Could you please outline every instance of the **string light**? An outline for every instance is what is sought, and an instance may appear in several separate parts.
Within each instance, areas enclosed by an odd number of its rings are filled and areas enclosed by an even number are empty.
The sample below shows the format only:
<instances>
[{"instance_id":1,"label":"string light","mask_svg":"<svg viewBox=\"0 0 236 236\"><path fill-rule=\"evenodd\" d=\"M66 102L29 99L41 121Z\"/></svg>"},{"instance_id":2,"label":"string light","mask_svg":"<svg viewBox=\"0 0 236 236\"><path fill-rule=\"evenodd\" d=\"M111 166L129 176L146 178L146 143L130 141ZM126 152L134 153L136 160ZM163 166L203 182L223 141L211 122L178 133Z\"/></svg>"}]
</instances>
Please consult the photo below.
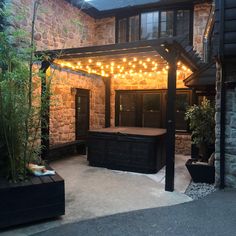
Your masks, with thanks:
<instances>
[{"instance_id":1,"label":"string light","mask_svg":"<svg viewBox=\"0 0 236 236\"><path fill-rule=\"evenodd\" d=\"M89 58L84 60L77 61L67 61L59 60L55 63L60 65L62 68L67 67L73 70L80 70L89 73L100 75L106 77L112 76L117 78L123 75L136 76L142 77L144 74L150 77L154 75L155 73L159 75L168 73L170 66L166 63L164 61L159 63L153 58L146 58L143 60L137 57L133 57L128 59L124 57L119 60L115 61L108 62L108 64L105 64L104 61L100 61ZM189 76L192 72L190 68L189 68L180 61L178 61L177 64L178 70L176 75L180 75L182 72L184 77Z\"/></svg>"}]
</instances>

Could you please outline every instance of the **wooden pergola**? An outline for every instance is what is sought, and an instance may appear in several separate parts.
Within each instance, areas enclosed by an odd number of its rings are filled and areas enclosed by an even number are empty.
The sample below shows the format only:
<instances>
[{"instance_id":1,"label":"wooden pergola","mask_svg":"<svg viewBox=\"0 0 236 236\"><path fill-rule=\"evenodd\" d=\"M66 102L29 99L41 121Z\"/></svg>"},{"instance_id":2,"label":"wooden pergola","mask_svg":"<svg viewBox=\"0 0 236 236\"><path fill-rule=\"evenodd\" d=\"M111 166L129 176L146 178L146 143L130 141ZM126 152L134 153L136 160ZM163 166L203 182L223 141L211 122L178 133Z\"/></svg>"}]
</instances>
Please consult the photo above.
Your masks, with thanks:
<instances>
[{"instance_id":1,"label":"wooden pergola","mask_svg":"<svg viewBox=\"0 0 236 236\"><path fill-rule=\"evenodd\" d=\"M92 58L97 58L99 61L104 60L118 61L125 57L126 58L132 57L133 58L138 55L144 58L154 58L163 66L168 65L167 74L168 81L166 125L167 133L166 143L168 144L166 150L166 168L165 191L173 191L174 189L175 141L175 108L176 86L176 82L178 63L180 61L189 68L192 72L196 72L199 68L199 65L194 62L186 50L179 42L179 38L172 38L168 39L161 39L146 41L141 41L129 43L113 44L109 45L67 49L36 52L36 55L44 58L50 58L42 62L41 70L45 73L52 63L65 66L73 70L77 70L84 73L98 75L104 78L105 86L105 127L110 127L110 117L111 113L110 108L110 100L111 90L110 75L104 70L103 74L98 72L96 68L100 65L94 64L89 71L83 67L81 68L78 62L83 63L84 60L88 60L92 63ZM49 137L49 127L41 129L42 135L42 144L45 148L42 154L44 159L49 149L49 141L44 137ZM42 93L44 93L46 82L46 75L42 77ZM44 118L49 121L49 107L48 111Z\"/></svg>"}]
</instances>

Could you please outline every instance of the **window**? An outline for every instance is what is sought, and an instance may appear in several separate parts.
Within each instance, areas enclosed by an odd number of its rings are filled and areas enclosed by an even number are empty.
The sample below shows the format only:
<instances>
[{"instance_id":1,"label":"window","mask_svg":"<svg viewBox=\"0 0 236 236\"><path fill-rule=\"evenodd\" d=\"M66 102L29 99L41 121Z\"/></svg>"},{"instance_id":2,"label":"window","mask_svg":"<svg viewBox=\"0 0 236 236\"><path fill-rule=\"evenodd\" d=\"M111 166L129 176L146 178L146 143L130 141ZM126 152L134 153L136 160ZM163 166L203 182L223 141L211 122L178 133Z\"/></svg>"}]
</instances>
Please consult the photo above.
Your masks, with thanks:
<instances>
[{"instance_id":1,"label":"window","mask_svg":"<svg viewBox=\"0 0 236 236\"><path fill-rule=\"evenodd\" d=\"M188 10L178 10L177 12L176 21L177 19L176 28L176 35L179 36L186 36L186 38L189 38L190 34L189 36L190 30L190 24L187 23L190 22L190 11Z\"/></svg>"},{"instance_id":2,"label":"window","mask_svg":"<svg viewBox=\"0 0 236 236\"><path fill-rule=\"evenodd\" d=\"M135 16L128 17L119 19L117 24L118 26L118 37L117 39L118 43L123 43L128 41L130 42L139 40L139 15L135 15Z\"/></svg>"},{"instance_id":3,"label":"window","mask_svg":"<svg viewBox=\"0 0 236 236\"><path fill-rule=\"evenodd\" d=\"M173 26L174 12L172 11L163 11L165 12L161 12L160 27L160 37L169 37L173 36Z\"/></svg>"},{"instance_id":4,"label":"window","mask_svg":"<svg viewBox=\"0 0 236 236\"><path fill-rule=\"evenodd\" d=\"M141 16L141 38L142 40L157 39L158 37L159 16L159 12L151 12L149 13L143 13Z\"/></svg>"},{"instance_id":5,"label":"window","mask_svg":"<svg viewBox=\"0 0 236 236\"><path fill-rule=\"evenodd\" d=\"M136 91L116 91L116 126L146 127L161 128L165 128L166 116L166 106L167 90L162 90L146 91L138 90ZM190 105L190 98L191 92L187 90L178 90L176 96L176 130L183 131L187 131L187 123L184 118L187 107Z\"/></svg>"},{"instance_id":6,"label":"window","mask_svg":"<svg viewBox=\"0 0 236 236\"><path fill-rule=\"evenodd\" d=\"M190 97L189 92L178 92L176 95L176 130L187 130L187 123L184 118L185 117L185 113L187 108L190 104Z\"/></svg>"},{"instance_id":7,"label":"window","mask_svg":"<svg viewBox=\"0 0 236 236\"><path fill-rule=\"evenodd\" d=\"M119 19L118 18L117 25L117 43L128 42L132 42L140 40L149 40L167 37L179 36L183 36L191 42L190 36L192 19L190 10L185 10L179 9L181 10L157 11L140 13L139 15L136 15Z\"/></svg>"},{"instance_id":8,"label":"window","mask_svg":"<svg viewBox=\"0 0 236 236\"><path fill-rule=\"evenodd\" d=\"M132 93L133 94L124 93L126 94L121 94L119 98L119 119L122 126L136 126L135 113L136 115L136 95Z\"/></svg>"},{"instance_id":9,"label":"window","mask_svg":"<svg viewBox=\"0 0 236 236\"><path fill-rule=\"evenodd\" d=\"M119 29L118 38L118 42L122 43L125 42L126 42L127 28L127 19L125 18L120 20L119 21L118 23L119 27L118 25Z\"/></svg>"},{"instance_id":10,"label":"window","mask_svg":"<svg viewBox=\"0 0 236 236\"><path fill-rule=\"evenodd\" d=\"M129 18L129 40L130 42L134 41L138 41L139 39L139 16L133 16Z\"/></svg>"}]
</instances>

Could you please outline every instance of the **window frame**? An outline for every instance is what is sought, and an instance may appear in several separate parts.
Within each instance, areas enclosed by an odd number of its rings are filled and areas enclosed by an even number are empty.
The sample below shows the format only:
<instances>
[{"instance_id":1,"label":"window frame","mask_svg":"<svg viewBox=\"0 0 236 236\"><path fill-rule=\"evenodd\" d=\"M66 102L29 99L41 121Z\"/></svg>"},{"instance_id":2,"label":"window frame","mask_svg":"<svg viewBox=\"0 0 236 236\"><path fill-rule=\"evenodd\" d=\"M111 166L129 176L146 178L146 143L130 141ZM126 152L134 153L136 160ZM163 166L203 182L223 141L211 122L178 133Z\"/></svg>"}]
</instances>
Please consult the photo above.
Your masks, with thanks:
<instances>
[{"instance_id":1,"label":"window frame","mask_svg":"<svg viewBox=\"0 0 236 236\"><path fill-rule=\"evenodd\" d=\"M154 89L148 90L142 89L144 90L116 90L115 93L115 126L119 126L120 124L120 95L125 94L136 94L137 97L141 96L140 97L140 98L136 100L136 105L139 107L136 107L135 114L136 115L135 120L135 127L142 127L141 122L142 124L142 117L138 117L142 114L141 109L142 104L140 103L141 101L140 99L143 94L149 94L147 93L154 94L160 94L161 96L160 100L161 104L160 103L161 109L160 108L161 116L161 128L166 128L166 118L167 94L168 90L166 89ZM193 94L192 89L185 88L181 88L176 90L177 95L178 94L188 94L188 99L190 107L193 103ZM189 133L188 126L186 130L180 130L176 129L176 132L181 133Z\"/></svg>"},{"instance_id":2,"label":"window frame","mask_svg":"<svg viewBox=\"0 0 236 236\"><path fill-rule=\"evenodd\" d=\"M184 7L161 8L156 8L148 9L137 12L131 12L128 14L121 14L116 16L116 20L115 27L116 27L115 32L115 42L119 44L119 20L126 18L126 43L131 43L135 41L129 41L129 19L130 17L138 15L139 17L139 41L147 41L149 40L141 39L141 19L142 14L159 11L158 28L158 35L157 39L162 38L160 37L161 29L161 12L168 11L173 11L173 36L171 37L175 37L177 32L177 12L180 10L189 10L190 15L189 24L189 44L192 45L193 43L193 15L194 11L193 7L186 7L182 6Z\"/></svg>"}]
</instances>

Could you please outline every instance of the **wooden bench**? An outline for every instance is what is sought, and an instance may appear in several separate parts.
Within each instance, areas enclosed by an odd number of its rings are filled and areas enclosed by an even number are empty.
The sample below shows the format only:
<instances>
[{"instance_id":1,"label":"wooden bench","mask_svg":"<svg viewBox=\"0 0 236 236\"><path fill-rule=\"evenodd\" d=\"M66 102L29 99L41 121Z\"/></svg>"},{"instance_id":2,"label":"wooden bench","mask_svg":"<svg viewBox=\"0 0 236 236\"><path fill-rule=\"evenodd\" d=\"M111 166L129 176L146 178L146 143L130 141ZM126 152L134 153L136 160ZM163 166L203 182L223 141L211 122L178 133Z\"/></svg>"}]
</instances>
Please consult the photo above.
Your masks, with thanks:
<instances>
[{"instance_id":1,"label":"wooden bench","mask_svg":"<svg viewBox=\"0 0 236 236\"><path fill-rule=\"evenodd\" d=\"M62 157L71 155L78 154L86 155L86 140L78 140L74 141L61 144L57 144L50 147L49 154L47 159L50 160L54 160Z\"/></svg>"},{"instance_id":2,"label":"wooden bench","mask_svg":"<svg viewBox=\"0 0 236 236\"><path fill-rule=\"evenodd\" d=\"M64 180L57 174L52 176L34 177L35 176L30 177L28 181L14 184L10 183L5 180L0 180L0 194L1 198L0 205L0 228L3 228L20 224L56 217L60 216L65 214L65 191Z\"/></svg>"}]
</instances>

